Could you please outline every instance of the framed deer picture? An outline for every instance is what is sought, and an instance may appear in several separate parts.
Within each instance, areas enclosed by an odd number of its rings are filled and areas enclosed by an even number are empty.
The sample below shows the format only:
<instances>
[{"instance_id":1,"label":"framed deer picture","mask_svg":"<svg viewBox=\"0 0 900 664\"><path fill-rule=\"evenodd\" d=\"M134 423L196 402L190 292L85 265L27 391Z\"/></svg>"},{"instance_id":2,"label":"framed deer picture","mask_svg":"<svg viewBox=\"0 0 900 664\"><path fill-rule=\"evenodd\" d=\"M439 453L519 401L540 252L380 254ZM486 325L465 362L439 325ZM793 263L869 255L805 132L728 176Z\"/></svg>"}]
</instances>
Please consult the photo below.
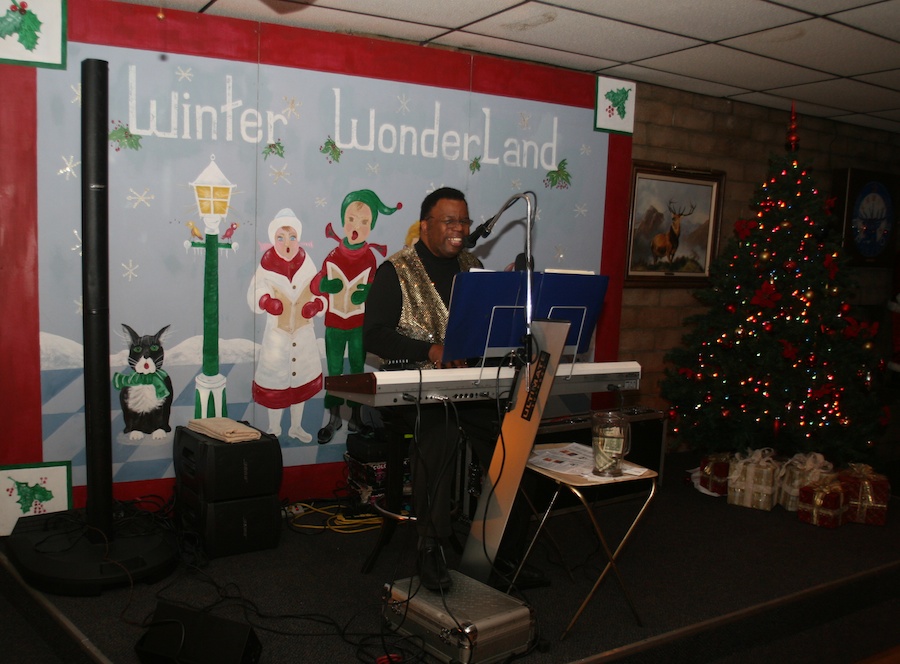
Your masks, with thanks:
<instances>
[{"instance_id":1,"label":"framed deer picture","mask_svg":"<svg viewBox=\"0 0 900 664\"><path fill-rule=\"evenodd\" d=\"M664 164L635 161L633 165L626 281L631 286L652 286L691 287L704 285L708 281L710 264L717 247L721 198L724 182L724 173L719 171L696 171Z\"/></svg>"}]
</instances>

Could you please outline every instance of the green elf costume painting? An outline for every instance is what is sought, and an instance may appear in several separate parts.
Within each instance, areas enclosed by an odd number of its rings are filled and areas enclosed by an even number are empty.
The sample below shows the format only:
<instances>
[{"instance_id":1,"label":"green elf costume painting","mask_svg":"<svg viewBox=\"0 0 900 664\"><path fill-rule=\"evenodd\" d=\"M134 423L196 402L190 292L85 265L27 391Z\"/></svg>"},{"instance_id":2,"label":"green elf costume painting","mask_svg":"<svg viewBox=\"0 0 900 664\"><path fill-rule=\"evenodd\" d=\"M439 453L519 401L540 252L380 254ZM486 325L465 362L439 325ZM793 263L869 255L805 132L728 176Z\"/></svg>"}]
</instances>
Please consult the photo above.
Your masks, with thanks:
<instances>
[{"instance_id":1,"label":"green elf costume painting","mask_svg":"<svg viewBox=\"0 0 900 664\"><path fill-rule=\"evenodd\" d=\"M325 345L328 376L343 375L345 349L351 373L361 373L364 369L365 353L363 348L362 329L366 298L377 267L374 251L386 256L386 246L366 242L380 214L390 215L402 208L402 203L397 203L396 207L385 206L375 192L365 189L348 193L341 206L341 216L344 238L338 237L329 223L326 229L326 236L337 241L338 245L325 259L321 269L312 280L311 289L314 294L327 297L327 310L325 316ZM317 436L318 443L323 444L331 441L336 431L342 427L340 408L345 399L326 393L324 403L327 419ZM351 411L348 428L352 433L366 430L360 415L360 403L348 401ZM316 299L318 309L326 305Z\"/></svg>"}]
</instances>

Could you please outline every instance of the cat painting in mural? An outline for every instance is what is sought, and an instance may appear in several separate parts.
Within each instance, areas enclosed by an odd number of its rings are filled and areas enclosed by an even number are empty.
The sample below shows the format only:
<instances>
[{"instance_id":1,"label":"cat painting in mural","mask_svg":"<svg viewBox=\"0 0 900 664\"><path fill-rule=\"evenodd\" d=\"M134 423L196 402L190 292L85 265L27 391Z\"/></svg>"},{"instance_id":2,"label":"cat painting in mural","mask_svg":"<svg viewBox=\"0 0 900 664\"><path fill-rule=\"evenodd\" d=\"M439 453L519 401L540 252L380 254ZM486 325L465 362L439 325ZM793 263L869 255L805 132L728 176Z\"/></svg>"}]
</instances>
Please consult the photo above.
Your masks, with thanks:
<instances>
[{"instance_id":1,"label":"cat painting in mural","mask_svg":"<svg viewBox=\"0 0 900 664\"><path fill-rule=\"evenodd\" d=\"M113 377L113 386L120 391L120 401L125 423L124 431L131 440L139 440L149 433L155 439L163 439L171 429L169 422L173 396L173 389L171 379L163 369L164 355L163 341L169 326L165 326L154 335L138 335L129 325L122 324L122 328L130 338L128 361L131 373L115 373Z\"/></svg>"}]
</instances>

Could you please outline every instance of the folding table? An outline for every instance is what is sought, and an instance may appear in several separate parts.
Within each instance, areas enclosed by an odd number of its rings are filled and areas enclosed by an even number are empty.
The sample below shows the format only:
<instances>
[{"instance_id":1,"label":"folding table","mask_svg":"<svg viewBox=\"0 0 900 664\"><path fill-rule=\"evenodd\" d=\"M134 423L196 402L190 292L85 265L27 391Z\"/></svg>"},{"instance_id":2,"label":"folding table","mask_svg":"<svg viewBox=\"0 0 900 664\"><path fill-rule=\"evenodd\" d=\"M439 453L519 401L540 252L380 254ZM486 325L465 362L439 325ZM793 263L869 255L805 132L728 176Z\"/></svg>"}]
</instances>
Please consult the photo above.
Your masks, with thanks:
<instances>
[{"instance_id":1,"label":"folding table","mask_svg":"<svg viewBox=\"0 0 900 664\"><path fill-rule=\"evenodd\" d=\"M656 494L658 472L622 460L623 475L616 477L604 477L591 474L592 452L587 446L570 443L536 444L527 463L526 468L548 478L557 484L516 575L524 565L563 489L570 491L579 501L587 514L607 558L607 562L592 588L573 617L560 638L564 639L580 616L610 570L615 574L638 624L643 624L619 572L617 561L622 550ZM584 489L633 481L650 482L649 492L626 532L614 550L610 550L595 512L602 507L601 503L588 501L583 493ZM585 468L583 455L587 455L589 465Z\"/></svg>"}]
</instances>

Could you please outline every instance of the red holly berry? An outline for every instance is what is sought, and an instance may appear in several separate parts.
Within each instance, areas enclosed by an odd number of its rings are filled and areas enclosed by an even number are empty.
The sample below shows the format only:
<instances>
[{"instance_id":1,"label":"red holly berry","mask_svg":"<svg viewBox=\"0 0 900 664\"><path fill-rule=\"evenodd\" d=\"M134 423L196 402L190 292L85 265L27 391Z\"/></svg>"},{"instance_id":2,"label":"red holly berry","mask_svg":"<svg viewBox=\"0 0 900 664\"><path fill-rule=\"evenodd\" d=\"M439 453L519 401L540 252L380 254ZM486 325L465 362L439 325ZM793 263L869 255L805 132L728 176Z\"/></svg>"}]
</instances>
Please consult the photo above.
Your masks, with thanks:
<instances>
[{"instance_id":1,"label":"red holly berry","mask_svg":"<svg viewBox=\"0 0 900 664\"><path fill-rule=\"evenodd\" d=\"M27 2L24 1L20 3L20 7L23 9L27 9L28 5Z\"/></svg>"}]
</instances>

